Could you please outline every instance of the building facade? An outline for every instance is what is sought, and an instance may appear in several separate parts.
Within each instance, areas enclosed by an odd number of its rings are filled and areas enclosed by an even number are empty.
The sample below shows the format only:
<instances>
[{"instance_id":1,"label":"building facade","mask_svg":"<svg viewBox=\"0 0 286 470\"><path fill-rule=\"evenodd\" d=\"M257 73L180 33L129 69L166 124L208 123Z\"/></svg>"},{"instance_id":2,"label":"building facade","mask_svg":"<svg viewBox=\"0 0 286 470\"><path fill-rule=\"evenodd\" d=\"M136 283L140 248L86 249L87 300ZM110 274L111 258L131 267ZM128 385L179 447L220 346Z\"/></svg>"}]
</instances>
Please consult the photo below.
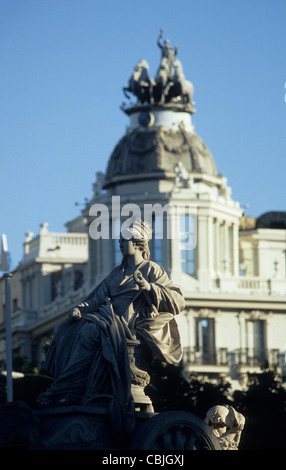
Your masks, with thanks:
<instances>
[{"instance_id":1,"label":"building facade","mask_svg":"<svg viewBox=\"0 0 286 470\"><path fill-rule=\"evenodd\" d=\"M162 57L155 80L149 77L147 61L139 61L124 92L128 101L121 109L128 116L129 124L125 134L116 145L109 159L105 174L98 173L93 188L93 196L76 219L66 223L66 233L50 233L47 224L43 224L38 235L28 233L25 238L23 259L13 274L11 283L13 352L41 364L44 359L44 346L51 337L55 324L67 317L71 308L82 300L121 260L118 239L121 224L128 218L147 215L153 224L154 236L150 244L152 259L164 267L173 281L181 286L186 302L186 309L178 318L184 353L183 359L186 372L195 372L213 378L224 376L236 386L242 386L247 371L258 371L267 366L274 368L285 382L286 324L286 213L270 212L256 219L245 216L239 202L233 200L226 178L217 172L215 160L193 125L193 85L184 77L183 68L173 48L161 45ZM0 359L3 369L5 362L5 333L4 308L2 301L0 340ZM4 299L4 282L0 279L1 299Z\"/></svg>"}]
</instances>

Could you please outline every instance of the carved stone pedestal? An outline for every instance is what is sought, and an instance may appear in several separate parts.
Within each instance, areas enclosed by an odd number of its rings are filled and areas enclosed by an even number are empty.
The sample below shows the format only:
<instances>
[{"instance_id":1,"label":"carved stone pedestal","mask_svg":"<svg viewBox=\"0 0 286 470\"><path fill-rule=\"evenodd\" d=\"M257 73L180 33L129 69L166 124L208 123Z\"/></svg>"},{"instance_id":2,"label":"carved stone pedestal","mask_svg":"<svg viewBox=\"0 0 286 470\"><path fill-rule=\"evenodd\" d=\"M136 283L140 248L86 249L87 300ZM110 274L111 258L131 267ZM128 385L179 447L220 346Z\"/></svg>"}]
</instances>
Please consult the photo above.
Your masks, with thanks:
<instances>
[{"instance_id":1,"label":"carved stone pedestal","mask_svg":"<svg viewBox=\"0 0 286 470\"><path fill-rule=\"evenodd\" d=\"M183 411L178 411L159 413L135 412L134 419L134 426L132 432L122 432L118 434L115 429L117 424L106 407L94 406L95 407L70 406L38 410L30 409L23 401L6 405L0 409L0 449L51 450L178 450L222 450L219 442L208 425L199 418L191 413Z\"/></svg>"},{"instance_id":2,"label":"carved stone pedestal","mask_svg":"<svg viewBox=\"0 0 286 470\"><path fill-rule=\"evenodd\" d=\"M136 411L154 412L154 411L150 397L146 395L144 389L148 385L150 381L150 377L148 373L152 358L148 350L137 340L127 340L127 348L128 352L131 376L131 391L134 401Z\"/></svg>"}]
</instances>

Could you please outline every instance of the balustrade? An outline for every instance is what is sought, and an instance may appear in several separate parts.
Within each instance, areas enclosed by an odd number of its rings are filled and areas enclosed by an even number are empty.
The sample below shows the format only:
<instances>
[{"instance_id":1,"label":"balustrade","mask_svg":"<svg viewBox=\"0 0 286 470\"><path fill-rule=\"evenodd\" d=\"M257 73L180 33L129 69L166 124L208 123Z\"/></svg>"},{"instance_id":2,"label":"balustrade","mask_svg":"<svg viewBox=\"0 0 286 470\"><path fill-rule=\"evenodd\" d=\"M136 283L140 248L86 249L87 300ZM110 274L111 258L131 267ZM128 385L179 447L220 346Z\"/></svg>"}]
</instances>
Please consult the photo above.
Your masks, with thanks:
<instances>
[{"instance_id":1,"label":"balustrade","mask_svg":"<svg viewBox=\"0 0 286 470\"><path fill-rule=\"evenodd\" d=\"M282 355L286 357L286 354L282 354L279 349L273 349L257 351L251 348L242 348L234 350L234 361L236 366L263 367L276 367L281 365L281 357ZM217 348L214 350L209 350L197 349L194 347L186 347L184 350L184 360L186 364L204 365L229 366L231 365L230 354L233 354L226 348Z\"/></svg>"}]
</instances>

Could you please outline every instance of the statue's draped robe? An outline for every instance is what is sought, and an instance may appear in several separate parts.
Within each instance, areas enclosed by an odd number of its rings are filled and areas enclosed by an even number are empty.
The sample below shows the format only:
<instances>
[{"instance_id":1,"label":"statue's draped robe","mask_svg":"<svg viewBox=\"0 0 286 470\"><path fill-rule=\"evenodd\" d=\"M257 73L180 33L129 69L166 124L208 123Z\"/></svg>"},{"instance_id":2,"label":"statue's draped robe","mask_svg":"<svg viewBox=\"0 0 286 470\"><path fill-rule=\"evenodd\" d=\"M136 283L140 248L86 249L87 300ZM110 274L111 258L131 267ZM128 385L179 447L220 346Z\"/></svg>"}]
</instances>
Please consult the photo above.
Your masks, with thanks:
<instances>
[{"instance_id":1,"label":"statue's draped robe","mask_svg":"<svg viewBox=\"0 0 286 470\"><path fill-rule=\"evenodd\" d=\"M45 393L45 397L68 398L66 403L81 403L86 405L97 403L101 400L114 400L127 410L132 406L130 369L127 352L126 339L137 339L143 343L161 360L168 363L178 363L182 356L180 337L175 317L184 307L184 298L179 288L171 282L164 270L154 262L144 260L139 267L142 274L152 287L150 291L140 290L134 279L133 274L127 275L122 265L118 266L95 288L79 307L82 317L79 321L68 319L56 326L52 343L48 351L45 367L48 373L54 377L52 385Z\"/></svg>"}]
</instances>

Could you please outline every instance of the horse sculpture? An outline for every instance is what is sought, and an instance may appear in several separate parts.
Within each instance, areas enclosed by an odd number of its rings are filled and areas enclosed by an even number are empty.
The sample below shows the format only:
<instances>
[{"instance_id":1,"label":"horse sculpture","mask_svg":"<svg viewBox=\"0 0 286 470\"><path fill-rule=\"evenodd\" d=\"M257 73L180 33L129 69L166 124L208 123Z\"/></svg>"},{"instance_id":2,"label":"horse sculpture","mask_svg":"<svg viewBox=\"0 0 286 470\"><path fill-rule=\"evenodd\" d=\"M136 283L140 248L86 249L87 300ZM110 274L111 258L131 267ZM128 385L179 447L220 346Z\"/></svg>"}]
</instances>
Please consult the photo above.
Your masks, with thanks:
<instances>
[{"instance_id":1,"label":"horse sculpture","mask_svg":"<svg viewBox=\"0 0 286 470\"><path fill-rule=\"evenodd\" d=\"M134 95L139 99L137 100L143 104L145 102L151 102L153 97L152 90L154 84L154 80L150 79L149 74L149 66L146 60L142 59L134 66L134 71L129 80L128 87L123 88L124 93L127 98L130 99L128 92L132 93Z\"/></svg>"},{"instance_id":2,"label":"horse sculpture","mask_svg":"<svg viewBox=\"0 0 286 470\"><path fill-rule=\"evenodd\" d=\"M175 64L174 82L180 86L180 90L179 94L182 96L183 102L186 102L192 104L192 100L194 89L193 85L190 81L186 80L183 72L183 68L181 63L180 60L176 59Z\"/></svg>"},{"instance_id":3,"label":"horse sculpture","mask_svg":"<svg viewBox=\"0 0 286 470\"><path fill-rule=\"evenodd\" d=\"M135 65L133 73L130 78L128 83L128 87L123 88L125 96L130 99L129 92L137 97L137 103L160 104L168 103L172 102L192 105L193 87L192 83L185 79L181 62L177 58L177 48L173 48L169 46L169 42L166 40L163 45L160 43L163 33L162 29L158 41L158 45L161 50L161 61L156 75L154 80L149 77L149 66L146 60L142 59Z\"/></svg>"}]
</instances>

